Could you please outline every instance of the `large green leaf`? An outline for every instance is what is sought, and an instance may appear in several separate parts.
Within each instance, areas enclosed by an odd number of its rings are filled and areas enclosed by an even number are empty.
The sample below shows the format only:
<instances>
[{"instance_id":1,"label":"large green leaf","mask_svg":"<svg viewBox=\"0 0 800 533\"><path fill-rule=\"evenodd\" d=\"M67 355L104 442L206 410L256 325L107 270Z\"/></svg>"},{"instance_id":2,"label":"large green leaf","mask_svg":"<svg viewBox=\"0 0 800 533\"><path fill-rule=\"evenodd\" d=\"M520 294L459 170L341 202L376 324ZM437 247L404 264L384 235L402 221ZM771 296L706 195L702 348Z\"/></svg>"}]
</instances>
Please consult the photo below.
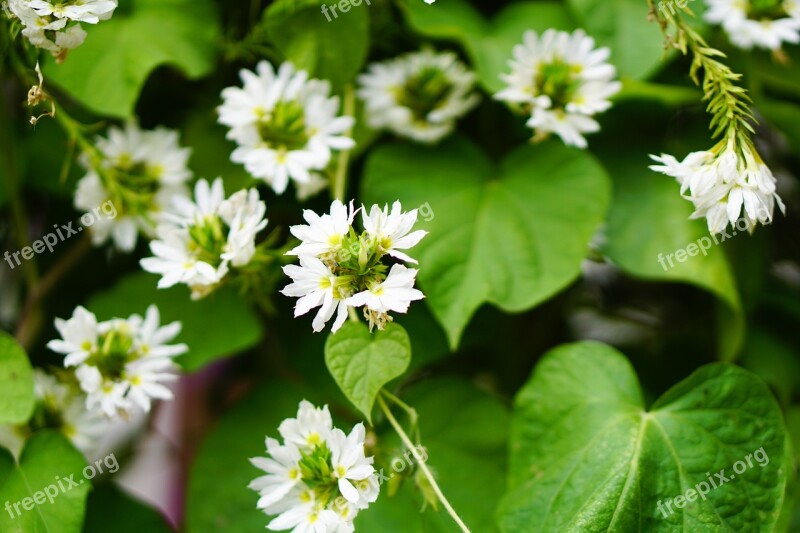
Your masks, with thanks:
<instances>
[{"instance_id":1,"label":"large green leaf","mask_svg":"<svg viewBox=\"0 0 800 533\"><path fill-rule=\"evenodd\" d=\"M504 85L499 75L509 71L507 64L512 57L513 46L522 43L524 33L528 30L542 32L550 28L571 31L576 26L569 13L561 3L552 1L538 2L516 2L507 6L490 22L484 21L478 11L464 0L449 0L441 5L429 6L417 0L408 0L403 4L409 24L418 32L429 37L453 40L462 43L473 62L481 82L488 91L497 93Z\"/></svg>"},{"instance_id":2,"label":"large green leaf","mask_svg":"<svg viewBox=\"0 0 800 533\"><path fill-rule=\"evenodd\" d=\"M542 302L564 288L577 277L590 240L602 221L609 202L609 182L601 166L586 152L566 147L557 142L518 148L496 167L476 146L462 140L453 140L436 149L396 144L377 149L367 162L362 195L368 203L384 203L400 199L407 209L428 203L436 215L428 222L421 222L418 226L431 232L411 253L420 263L420 284L434 313L447 331L451 347L457 346L460 336L476 309L487 301L509 312L522 312Z\"/></svg>"},{"instance_id":3,"label":"large green leaf","mask_svg":"<svg viewBox=\"0 0 800 533\"><path fill-rule=\"evenodd\" d=\"M649 21L649 10L648 3L637 0L615 0L611 2L603 0L568 0L567 3L585 30L596 39L599 45L611 48L610 62L616 66L621 76L628 76L636 79L647 78L658 69L664 56L663 37L657 23Z\"/></svg>"},{"instance_id":4,"label":"large green leaf","mask_svg":"<svg viewBox=\"0 0 800 533\"><path fill-rule=\"evenodd\" d=\"M4 533L79 533L82 528L86 499L91 483L83 477L82 471L86 464L83 456L60 434L48 430L36 434L28 441L18 462L6 451L0 448L0 503L6 507L0 514L0 530Z\"/></svg>"},{"instance_id":5,"label":"large green leaf","mask_svg":"<svg viewBox=\"0 0 800 533\"><path fill-rule=\"evenodd\" d=\"M134 313L142 315L150 304L156 304L160 310L162 324L178 320L182 322L182 330L176 341L188 344L189 351L176 359L185 371L194 371L217 359L235 354L256 345L262 337L262 328L257 314L236 291L224 288L199 301L192 301L186 288L182 286L161 290L156 288L158 277L145 273L137 273L123 278L116 286L92 297L86 306L102 320L118 317L126 317Z\"/></svg>"},{"instance_id":6,"label":"large green leaf","mask_svg":"<svg viewBox=\"0 0 800 533\"><path fill-rule=\"evenodd\" d=\"M300 392L284 382L272 382L262 386L246 397L225 416L201 446L191 472L188 489L186 531L190 533L205 533L213 531L224 531L228 533L250 533L256 531L263 531L270 518L257 509L258 494L248 488L248 483L264 473L251 465L247 458L265 456L265 436L277 436L277 428L283 419L295 416L299 403L303 398Z\"/></svg>"},{"instance_id":7,"label":"large green leaf","mask_svg":"<svg viewBox=\"0 0 800 533\"><path fill-rule=\"evenodd\" d=\"M511 432L510 489L499 510L502 531L627 531L668 532L771 531L781 508L787 473L783 465L788 448L782 413L765 384L753 374L730 364L720 363L704 366L668 391L646 411L635 373L624 355L600 343L584 342L559 347L546 354L516 398ZM709 478L720 485L710 485Z\"/></svg>"},{"instance_id":8,"label":"large green leaf","mask_svg":"<svg viewBox=\"0 0 800 533\"><path fill-rule=\"evenodd\" d=\"M27 355L20 345L7 333L0 331L0 424L20 424L26 422L31 416L34 405L34 385L32 368Z\"/></svg>"},{"instance_id":9,"label":"large green leaf","mask_svg":"<svg viewBox=\"0 0 800 533\"><path fill-rule=\"evenodd\" d=\"M508 408L498 399L470 384L454 378L425 381L404 392L402 398L418 411L422 439L428 458L426 464L432 469L442 490L465 523L475 532L487 533L495 531L495 508L505 488L506 452L509 418ZM447 513L440 507L438 513L429 507L420 513L423 504L421 495L410 480L406 480L401 490L394 496L389 496L388 488L394 482L390 479L389 483L382 485L379 500L359 515L356 521L356 531L401 531L405 533L434 533L460 531ZM394 453L393 457L401 457L405 452L387 424L380 435L379 448ZM397 473L389 466L383 468L385 477L408 474L405 470ZM396 466L403 464L395 461Z\"/></svg>"},{"instance_id":10,"label":"large green leaf","mask_svg":"<svg viewBox=\"0 0 800 533\"><path fill-rule=\"evenodd\" d=\"M345 395L371 423L371 415L375 399L381 388L390 381L402 375L408 368L411 358L411 342L405 330L397 324L388 324L384 331L378 331L372 334L365 323L348 321L338 332L329 336L325 346L325 359L328 369Z\"/></svg>"},{"instance_id":11,"label":"large green leaf","mask_svg":"<svg viewBox=\"0 0 800 533\"><path fill-rule=\"evenodd\" d=\"M87 28L88 35L84 44L71 52L63 64L48 63L45 69L46 78L58 84L88 108L98 113L123 118L131 117L140 91L150 73L158 66L167 65L179 68L188 78L199 78L210 72L215 64L215 49L219 31L216 12L212 0L121 0L119 7L111 19Z\"/></svg>"},{"instance_id":12,"label":"large green leaf","mask_svg":"<svg viewBox=\"0 0 800 533\"><path fill-rule=\"evenodd\" d=\"M369 6L365 3L356 6L349 2L331 4L336 14L323 15L323 6L330 11L330 7L324 0L277 0L266 10L264 22L267 34L284 56L298 67L307 70L312 76L329 80L335 91L339 91L346 83L350 82L361 69L366 59L369 46ZM343 13L336 11L340 5L350 6L348 11Z\"/></svg>"}]
</instances>

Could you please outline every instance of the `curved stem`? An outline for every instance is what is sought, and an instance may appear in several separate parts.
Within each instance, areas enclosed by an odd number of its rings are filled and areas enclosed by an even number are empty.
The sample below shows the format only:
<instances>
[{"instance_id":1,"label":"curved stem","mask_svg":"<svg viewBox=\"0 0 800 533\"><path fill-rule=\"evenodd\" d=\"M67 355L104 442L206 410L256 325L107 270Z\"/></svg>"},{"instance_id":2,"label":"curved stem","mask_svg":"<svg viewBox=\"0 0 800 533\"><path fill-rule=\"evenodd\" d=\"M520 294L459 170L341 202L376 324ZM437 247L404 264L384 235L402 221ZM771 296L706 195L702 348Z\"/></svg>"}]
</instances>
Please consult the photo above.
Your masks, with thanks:
<instances>
[{"instance_id":1,"label":"curved stem","mask_svg":"<svg viewBox=\"0 0 800 533\"><path fill-rule=\"evenodd\" d=\"M341 152L338 159L336 172L332 186L332 192L334 199L337 199L344 203L346 190L347 178L347 173L350 155L350 150L346 150ZM344 93L343 115L348 116L353 116L355 112L355 93L352 85L346 85ZM352 135L352 125L344 134L349 137Z\"/></svg>"},{"instance_id":2,"label":"curved stem","mask_svg":"<svg viewBox=\"0 0 800 533\"><path fill-rule=\"evenodd\" d=\"M405 432L402 427L392 413L382 396L378 395L377 400L387 419L393 427L400 437L404 444L411 452L419 467L427 479L437 497L449 514L464 533L469 533L469 529L458 515L442 492L430 470L414 444Z\"/></svg>"}]
</instances>

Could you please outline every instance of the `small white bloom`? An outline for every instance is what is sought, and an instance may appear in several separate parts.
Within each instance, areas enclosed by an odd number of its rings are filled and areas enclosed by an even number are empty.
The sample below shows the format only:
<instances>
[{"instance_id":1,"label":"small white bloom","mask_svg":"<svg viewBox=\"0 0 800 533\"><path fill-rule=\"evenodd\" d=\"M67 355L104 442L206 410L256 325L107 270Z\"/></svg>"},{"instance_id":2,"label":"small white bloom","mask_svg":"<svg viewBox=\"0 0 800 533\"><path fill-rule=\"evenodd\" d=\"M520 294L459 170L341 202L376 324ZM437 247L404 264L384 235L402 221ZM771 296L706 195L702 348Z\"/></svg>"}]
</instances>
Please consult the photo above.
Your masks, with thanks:
<instances>
[{"instance_id":1,"label":"small white bloom","mask_svg":"<svg viewBox=\"0 0 800 533\"><path fill-rule=\"evenodd\" d=\"M250 174L265 181L279 194L283 193L291 180L306 187L318 184L319 179L313 175L329 166L332 150L348 150L356 143L344 134L354 123L353 117L338 117L339 98L330 96L330 85L326 81L310 79L305 71L298 70L290 63L283 63L276 72L268 62L261 61L254 72L243 69L240 74L244 87L229 87L222 91L223 104L218 108L220 122L230 128L227 137L239 144L231 157L232 161L243 164Z\"/></svg>"},{"instance_id":2,"label":"small white bloom","mask_svg":"<svg viewBox=\"0 0 800 533\"><path fill-rule=\"evenodd\" d=\"M287 296L299 298L295 306L295 317L303 315L317 307L321 307L313 321L313 329L316 333L321 331L336 311L337 315L331 330L335 333L345 322L348 313L347 298L351 295L346 292L347 288L339 282L337 278L321 260L312 256L300 256L300 265L287 265L283 267L284 273L292 279L293 283L282 289L281 293Z\"/></svg>"},{"instance_id":3,"label":"small white bloom","mask_svg":"<svg viewBox=\"0 0 800 533\"><path fill-rule=\"evenodd\" d=\"M211 185L205 180L199 180L195 187L195 201L180 197L173 198L173 212L165 214L157 229L158 238L149 244L154 257L142 259L140 263L144 270L162 275L157 287L165 289L182 282L192 288L192 297L197 300L212 291L225 279L231 269L246 266L256 254L256 235L267 226L266 207L255 189L239 191L226 200L222 181L219 177Z\"/></svg>"},{"instance_id":4,"label":"small white bloom","mask_svg":"<svg viewBox=\"0 0 800 533\"><path fill-rule=\"evenodd\" d=\"M418 271L395 263L384 281L375 285L369 289L356 294L348 299L346 303L355 307L365 306L371 310L380 313L387 313L391 311L401 313L406 313L412 301L422 300L424 296L422 292L414 288L415 278Z\"/></svg>"},{"instance_id":5,"label":"small white bloom","mask_svg":"<svg viewBox=\"0 0 800 533\"><path fill-rule=\"evenodd\" d=\"M109 129L108 138L98 137L96 147L103 157L102 161L94 162L88 154L83 154L82 163L88 172L78 183L75 199L75 206L92 214L94 221L90 227L94 244L99 245L112 238L118 249L129 253L135 247L139 232L148 237L154 236L156 224L175 196L187 197L188 191L184 183L192 176L187 164L191 149L180 147L177 132L161 128L153 130L142 130L134 122L129 122L124 129L113 127ZM113 217L93 210L105 204L114 206Z\"/></svg>"},{"instance_id":6,"label":"small white bloom","mask_svg":"<svg viewBox=\"0 0 800 533\"><path fill-rule=\"evenodd\" d=\"M582 134L599 131L599 124L591 117L610 108L611 103L609 99L621 89L621 83L615 80L616 69L607 62L611 51L607 48L595 48L595 41L581 30L570 33L549 29L540 35L533 31L526 32L523 37L523 43L514 47L513 58L509 63L512 72L501 77L509 86L497 93L494 98L520 106L532 115L526 124L535 130L535 141L553 133L557 134L566 144L584 148L588 145Z\"/></svg>"},{"instance_id":7,"label":"small white bloom","mask_svg":"<svg viewBox=\"0 0 800 533\"><path fill-rule=\"evenodd\" d=\"M269 457L251 459L252 464L267 473L252 481L248 487L260 493L257 507L270 515L278 515L266 526L273 530L291 530L295 532L341 533L354 531L353 521L360 510L365 509L378 498L379 488L373 465L374 457L367 457L364 449L365 431L363 424L356 425L349 435L333 427L328 407L318 408L304 400L300 404L296 418L285 419L279 429L284 442L269 438L265 441Z\"/></svg>"},{"instance_id":8,"label":"small white bloom","mask_svg":"<svg viewBox=\"0 0 800 533\"><path fill-rule=\"evenodd\" d=\"M755 47L773 50L780 50L783 43L800 44L800 2L793 0L705 0L709 7L704 16L707 21L722 26L735 46L748 50Z\"/></svg>"},{"instance_id":9,"label":"small white bloom","mask_svg":"<svg viewBox=\"0 0 800 533\"><path fill-rule=\"evenodd\" d=\"M144 412L149 412L152 399L170 399L173 394L162 384L174 380L177 367L173 361L174 357L188 351L186 344L168 345L180 331L180 323L174 323L161 327L158 309L150 305L144 318L135 314L126 319L114 319L98 324L93 314L82 308L77 308L70 320L57 320L57 327L64 338L47 343L50 349L67 355L64 363L67 368L76 367L75 374L86 396L86 405L89 410L99 410L110 418L120 415L127 416L137 407ZM95 331L94 338L88 338L89 331ZM73 349L80 340L80 350Z\"/></svg>"},{"instance_id":10,"label":"small white bloom","mask_svg":"<svg viewBox=\"0 0 800 533\"><path fill-rule=\"evenodd\" d=\"M379 250L401 260L412 263L418 262L399 250L404 250L416 246L427 233L424 229L411 232L417 220L417 208L407 212L403 212L399 201L394 201L390 214L387 205L382 210L378 205L373 205L368 214L366 208L362 206L362 221L365 230L371 238L375 239Z\"/></svg>"},{"instance_id":11,"label":"small white bloom","mask_svg":"<svg viewBox=\"0 0 800 533\"><path fill-rule=\"evenodd\" d=\"M39 16L44 17L51 15L59 19L66 18L78 22L85 22L91 24L96 24L101 20L105 20L109 18L117 6L117 0L81 0L77 2L58 2L54 3L44 0L30 0L29 5Z\"/></svg>"},{"instance_id":12,"label":"small white bloom","mask_svg":"<svg viewBox=\"0 0 800 533\"><path fill-rule=\"evenodd\" d=\"M776 191L774 176L757 154L746 151L743 157L739 157L733 149L727 148L719 153L715 150L690 153L681 163L671 155L651 156L653 160L662 164L650 166L651 169L675 178L681 185L681 193L695 205L695 211L690 218L706 218L709 231L714 234L724 232L729 224L736 229L739 219L745 223L742 228L752 232L756 225L771 223L776 202L782 212L786 209Z\"/></svg>"},{"instance_id":13,"label":"small white bloom","mask_svg":"<svg viewBox=\"0 0 800 533\"><path fill-rule=\"evenodd\" d=\"M313 211L304 209L303 216L308 225L295 225L290 228L291 234L301 240L301 244L289 251L287 255L306 255L321 256L336 250L341 244L350 231L356 212L351 201L350 206L345 206L341 201L335 200L331 205L329 214L318 215Z\"/></svg>"},{"instance_id":14,"label":"small white bloom","mask_svg":"<svg viewBox=\"0 0 800 533\"><path fill-rule=\"evenodd\" d=\"M365 101L368 124L375 129L388 129L397 135L425 143L437 142L452 132L457 120L474 107L480 99L474 88L477 77L451 52L437 53L427 49L419 52L406 54L388 61L370 65L368 73L360 75L358 95Z\"/></svg>"}]
</instances>

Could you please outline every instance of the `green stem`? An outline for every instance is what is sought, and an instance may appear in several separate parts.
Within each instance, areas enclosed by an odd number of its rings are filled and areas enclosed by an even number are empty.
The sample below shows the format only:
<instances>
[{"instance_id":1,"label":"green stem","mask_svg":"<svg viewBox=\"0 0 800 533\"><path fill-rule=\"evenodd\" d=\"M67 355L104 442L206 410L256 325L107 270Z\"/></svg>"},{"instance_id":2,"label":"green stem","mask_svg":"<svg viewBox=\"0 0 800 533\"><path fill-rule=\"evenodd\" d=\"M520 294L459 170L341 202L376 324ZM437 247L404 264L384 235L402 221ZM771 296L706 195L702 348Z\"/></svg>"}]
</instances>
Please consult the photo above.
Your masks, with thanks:
<instances>
[{"instance_id":1,"label":"green stem","mask_svg":"<svg viewBox=\"0 0 800 533\"><path fill-rule=\"evenodd\" d=\"M345 150L339 154L336 172L332 185L332 194L334 199L337 199L344 203L345 199L347 180L347 173L350 155L350 150ZM343 115L353 117L355 112L355 92L352 85L346 85L344 94ZM346 137L352 136L352 127L345 132Z\"/></svg>"},{"instance_id":2,"label":"green stem","mask_svg":"<svg viewBox=\"0 0 800 533\"><path fill-rule=\"evenodd\" d=\"M417 442L419 445L420 439L420 434L418 424L418 414L416 410L395 395L384 389L381 389L381 393L387 397L392 402L399 407L404 410L409 418L410 424Z\"/></svg>"},{"instance_id":3,"label":"green stem","mask_svg":"<svg viewBox=\"0 0 800 533\"><path fill-rule=\"evenodd\" d=\"M437 497L449 514L460 528L463 533L469 533L469 529L458 515L442 492L434 476L426 464L424 459L420 454L417 448L405 432L392 413L382 396L378 395L377 400L384 414L405 445L412 454L418 466L427 479Z\"/></svg>"}]
</instances>

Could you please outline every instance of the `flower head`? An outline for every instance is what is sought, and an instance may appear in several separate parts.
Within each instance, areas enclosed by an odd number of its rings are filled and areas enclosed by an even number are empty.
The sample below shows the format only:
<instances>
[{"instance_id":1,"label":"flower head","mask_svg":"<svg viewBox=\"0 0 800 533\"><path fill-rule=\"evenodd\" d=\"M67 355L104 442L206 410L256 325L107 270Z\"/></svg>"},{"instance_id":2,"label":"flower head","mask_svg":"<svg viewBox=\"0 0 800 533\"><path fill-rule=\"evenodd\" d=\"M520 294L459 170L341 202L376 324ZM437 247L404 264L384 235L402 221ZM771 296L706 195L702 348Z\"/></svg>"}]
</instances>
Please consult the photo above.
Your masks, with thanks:
<instances>
[{"instance_id":1,"label":"flower head","mask_svg":"<svg viewBox=\"0 0 800 533\"><path fill-rule=\"evenodd\" d=\"M620 91L621 83L614 80L616 69L607 62L611 51L607 48L595 48L595 41L581 30L570 33L549 29L540 35L533 31L525 32L522 44L515 46L512 59L509 63L512 73L502 76L508 86L495 95L496 99L518 105L531 116L526 124L535 130L534 140L542 139L553 133L557 134L566 144L584 148L588 145L582 134L599 131L599 124L591 117L611 107L610 97Z\"/></svg>"},{"instance_id":2,"label":"flower head","mask_svg":"<svg viewBox=\"0 0 800 533\"><path fill-rule=\"evenodd\" d=\"M774 50L779 50L783 43L800 44L800 4L795 0L706 0L709 8L703 17L709 22L722 25L734 45L744 49L760 48Z\"/></svg>"},{"instance_id":3,"label":"flower head","mask_svg":"<svg viewBox=\"0 0 800 533\"><path fill-rule=\"evenodd\" d=\"M115 319L98 323L94 315L82 307L77 308L69 320L56 319L56 326L63 338L48 342L49 349L66 355L64 365L68 368L75 367L75 374L86 396L86 406L90 411L98 410L109 417L126 416L136 409L149 413L152 399L172 399L172 392L163 384L174 380L177 367L173 361L174 357L188 351L185 344L168 345L180 332L180 323L176 322L160 327L159 310L151 304L144 317L135 314L126 319Z\"/></svg>"},{"instance_id":4,"label":"flower head","mask_svg":"<svg viewBox=\"0 0 800 533\"><path fill-rule=\"evenodd\" d=\"M397 135L425 143L437 142L452 132L455 127L456 120L464 115L478 103L480 97L473 91L477 77L451 52L439 53L427 49L419 52L406 54L388 61L371 65L368 72L359 77L359 96L365 101L369 125L377 129L388 129Z\"/></svg>"},{"instance_id":5,"label":"flower head","mask_svg":"<svg viewBox=\"0 0 800 533\"><path fill-rule=\"evenodd\" d=\"M724 142L711 150L690 153L682 162L670 155L650 156L661 165L652 165L651 169L675 178L681 184L681 194L693 203L696 209L691 218L706 218L709 231L714 234L724 232L729 224L736 228L740 220L745 224L740 228L752 232L757 224L767 224L772 221L775 204L784 212L784 206L776 191L775 178L756 152L744 146L741 155Z\"/></svg>"},{"instance_id":6,"label":"flower head","mask_svg":"<svg viewBox=\"0 0 800 533\"><path fill-rule=\"evenodd\" d=\"M332 331L337 331L345 321L350 307L362 307L371 328L377 325L380 330L392 319L388 312L407 313L410 302L424 297L421 292L413 288L417 271L394 263L387 275L390 265L385 262L387 256L406 261L416 263L414 259L402 252L416 245L427 233L421 230L412 231L417 219L417 210L403 212L400 202L395 202L390 213L388 206L372 206L368 215L365 207L361 207L364 231L357 233L352 225L358 210L334 200L328 214L319 215L307 210L303 215L308 224L290 227L290 232L302 242L286 254L299 256L299 265L286 265L282 270L294 281L281 291L284 295L298 298L295 308L295 316L299 316L319 307L312 328L318 333L336 313Z\"/></svg>"},{"instance_id":7,"label":"flower head","mask_svg":"<svg viewBox=\"0 0 800 533\"><path fill-rule=\"evenodd\" d=\"M366 435L363 424L358 423L348 435L333 426L327 407L317 408L304 400L300 404L296 418L284 420L279 430L284 440L283 444L272 438L266 438L267 457L251 458L252 464L267 473L249 483L249 487L259 493L258 508L271 515L278 515L266 526L272 530L292 530L296 532L330 533L353 530L353 521L358 513L377 500L379 488L373 465L373 457L366 457L364 445Z\"/></svg>"},{"instance_id":8,"label":"flower head","mask_svg":"<svg viewBox=\"0 0 800 533\"><path fill-rule=\"evenodd\" d=\"M168 288L181 282L192 288L192 297L198 299L208 294L221 284L232 269L242 268L249 264L256 254L256 238L258 233L267 226L266 207L255 189L241 190L225 200L222 180L218 178L211 185L205 180L199 180L195 187L195 201L180 197L174 198L173 212L163 218L157 229L158 238L150 243L150 248L154 256L140 260L145 271L161 274L158 288Z\"/></svg>"},{"instance_id":9,"label":"flower head","mask_svg":"<svg viewBox=\"0 0 800 533\"><path fill-rule=\"evenodd\" d=\"M156 224L171 204L173 197L189 195L185 183L191 176L188 164L190 150L179 146L177 132L161 128L153 130L143 130L131 121L122 129L111 127L107 138L99 137L95 145L102 160L98 161L91 154L84 154L81 161L88 171L78 184L75 199L75 206L89 213L103 205L114 205L114 216L97 216L90 228L94 244L99 245L111 239L119 250L130 252L135 247L139 233L149 237L154 236Z\"/></svg>"},{"instance_id":10,"label":"flower head","mask_svg":"<svg viewBox=\"0 0 800 533\"><path fill-rule=\"evenodd\" d=\"M352 148L355 142L344 134L354 123L353 117L338 117L339 98L330 96L329 82L310 78L305 71L298 70L290 63L283 63L276 72L268 62L262 61L256 66L256 72L241 70L242 87L229 87L222 91L223 104L218 109L220 122L230 128L227 137L239 145L230 158L235 162L243 164L250 174L265 181L279 194L283 193L292 179L302 188L297 192L305 193L318 187L320 178L317 171L325 169L330 162L332 150L344 150Z\"/></svg>"}]
</instances>

